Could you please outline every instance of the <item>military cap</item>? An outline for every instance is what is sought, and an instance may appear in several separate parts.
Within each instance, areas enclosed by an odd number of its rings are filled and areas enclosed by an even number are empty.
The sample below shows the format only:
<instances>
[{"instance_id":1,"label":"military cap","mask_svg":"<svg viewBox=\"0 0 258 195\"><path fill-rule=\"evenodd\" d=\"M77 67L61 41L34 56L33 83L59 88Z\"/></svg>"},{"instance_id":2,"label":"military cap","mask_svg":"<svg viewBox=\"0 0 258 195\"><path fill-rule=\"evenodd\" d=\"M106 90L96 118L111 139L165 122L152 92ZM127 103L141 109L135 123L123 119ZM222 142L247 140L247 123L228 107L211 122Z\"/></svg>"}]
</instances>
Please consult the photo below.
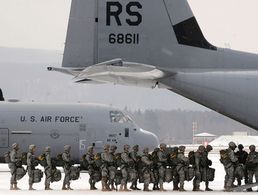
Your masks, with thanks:
<instances>
[{"instance_id":1,"label":"military cap","mask_svg":"<svg viewBox=\"0 0 258 195\"><path fill-rule=\"evenodd\" d=\"M143 151L143 153L149 153L149 148L144 148Z\"/></svg>"},{"instance_id":2,"label":"military cap","mask_svg":"<svg viewBox=\"0 0 258 195\"><path fill-rule=\"evenodd\" d=\"M250 145L249 148L250 151L255 151L256 148L255 145Z\"/></svg>"},{"instance_id":3,"label":"military cap","mask_svg":"<svg viewBox=\"0 0 258 195\"><path fill-rule=\"evenodd\" d=\"M235 143L231 141L232 142L229 142L228 146L229 144L229 148L230 147L236 148L236 144Z\"/></svg>"},{"instance_id":4,"label":"military cap","mask_svg":"<svg viewBox=\"0 0 258 195\"><path fill-rule=\"evenodd\" d=\"M240 150L244 148L245 147L241 144L239 144L238 146L238 150L239 148Z\"/></svg>"},{"instance_id":5,"label":"military cap","mask_svg":"<svg viewBox=\"0 0 258 195\"><path fill-rule=\"evenodd\" d=\"M137 150L139 147L139 145L134 145L133 148L133 150Z\"/></svg>"},{"instance_id":6,"label":"military cap","mask_svg":"<svg viewBox=\"0 0 258 195\"><path fill-rule=\"evenodd\" d=\"M51 151L51 147L50 146L46 146L48 147L45 147L45 152L50 152Z\"/></svg>"},{"instance_id":7,"label":"military cap","mask_svg":"<svg viewBox=\"0 0 258 195\"><path fill-rule=\"evenodd\" d=\"M207 145L206 148L209 152L210 151L214 149L213 148L211 145Z\"/></svg>"},{"instance_id":8,"label":"military cap","mask_svg":"<svg viewBox=\"0 0 258 195\"><path fill-rule=\"evenodd\" d=\"M179 146L178 150L180 151L184 151L186 147L181 145L182 146Z\"/></svg>"},{"instance_id":9,"label":"military cap","mask_svg":"<svg viewBox=\"0 0 258 195\"><path fill-rule=\"evenodd\" d=\"M109 151L110 147L110 145L106 144L105 146L104 144L104 149L105 151Z\"/></svg>"},{"instance_id":10,"label":"military cap","mask_svg":"<svg viewBox=\"0 0 258 195\"><path fill-rule=\"evenodd\" d=\"M70 151L71 150L71 146L69 145L65 145L64 148L65 151Z\"/></svg>"},{"instance_id":11,"label":"military cap","mask_svg":"<svg viewBox=\"0 0 258 195\"><path fill-rule=\"evenodd\" d=\"M35 148L37 147L33 144L32 144L30 145L29 146L29 150L31 151Z\"/></svg>"},{"instance_id":12,"label":"military cap","mask_svg":"<svg viewBox=\"0 0 258 195\"><path fill-rule=\"evenodd\" d=\"M117 147L116 145L111 145L110 150L114 151L118 148Z\"/></svg>"},{"instance_id":13,"label":"military cap","mask_svg":"<svg viewBox=\"0 0 258 195\"><path fill-rule=\"evenodd\" d=\"M20 146L16 143L13 143L12 145L12 149L16 149Z\"/></svg>"},{"instance_id":14,"label":"military cap","mask_svg":"<svg viewBox=\"0 0 258 195\"><path fill-rule=\"evenodd\" d=\"M94 147L92 146L88 146L87 149L88 152L93 150Z\"/></svg>"},{"instance_id":15,"label":"military cap","mask_svg":"<svg viewBox=\"0 0 258 195\"><path fill-rule=\"evenodd\" d=\"M199 151L204 152L205 151L205 147L202 145L201 144L198 148Z\"/></svg>"},{"instance_id":16,"label":"military cap","mask_svg":"<svg viewBox=\"0 0 258 195\"><path fill-rule=\"evenodd\" d=\"M130 148L130 146L126 144L125 146L124 144L124 150L129 150Z\"/></svg>"},{"instance_id":17,"label":"military cap","mask_svg":"<svg viewBox=\"0 0 258 195\"><path fill-rule=\"evenodd\" d=\"M162 143L160 144L160 148L165 148L166 146L166 144Z\"/></svg>"}]
</instances>

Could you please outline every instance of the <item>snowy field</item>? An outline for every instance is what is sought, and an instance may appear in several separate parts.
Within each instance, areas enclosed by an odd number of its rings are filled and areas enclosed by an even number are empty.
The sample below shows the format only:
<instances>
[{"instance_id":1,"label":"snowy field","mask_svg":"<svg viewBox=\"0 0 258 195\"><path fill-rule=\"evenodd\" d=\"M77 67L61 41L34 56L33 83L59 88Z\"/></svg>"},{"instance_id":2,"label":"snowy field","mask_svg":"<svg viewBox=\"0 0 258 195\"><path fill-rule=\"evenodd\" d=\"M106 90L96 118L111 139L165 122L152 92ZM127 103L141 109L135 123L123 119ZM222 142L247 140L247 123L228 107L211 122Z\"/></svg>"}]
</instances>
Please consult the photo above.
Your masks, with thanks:
<instances>
[{"instance_id":1,"label":"snowy field","mask_svg":"<svg viewBox=\"0 0 258 195\"><path fill-rule=\"evenodd\" d=\"M192 182L186 182L185 186L186 192L173 192L172 190L173 186L172 183L168 184L166 182L165 187L168 191L166 192L159 192L155 191L151 192L136 191L130 192L119 192L125 194L142 194L149 193L153 194L168 193L172 193L177 194L175 193L186 194L190 193L197 194L213 194L213 195L222 193L226 195L226 192L222 192L224 180L224 175L225 175L223 166L219 163L219 155L213 154L209 156L211 160L212 158L213 163L212 167L216 169L215 180L210 184L210 188L215 190L212 192L192 192ZM10 191L9 186L10 174L7 165L3 164L0 164L0 195L8 194L23 195L31 194L34 195L46 193L44 190L44 176L42 182L33 186L38 191L28 191L28 177L27 175L18 182L18 187L23 190L17 191ZM76 181L72 181L71 187L75 190L71 191L64 191L60 190L62 186L62 182L54 183L51 184L51 188L55 190L46 192L49 194L57 195L64 194L83 194L87 193L91 194L108 193L110 194L115 193L120 193L115 191L111 192L100 192L101 187L99 182L96 186L100 190L94 191L89 190L88 178L89 178L87 173L81 173L80 179ZM230 194L243 194L247 192L231 192L230 192ZM204 183L201 184L201 189L204 189ZM143 188L142 183L138 187ZM149 186L152 187L152 185Z\"/></svg>"}]
</instances>

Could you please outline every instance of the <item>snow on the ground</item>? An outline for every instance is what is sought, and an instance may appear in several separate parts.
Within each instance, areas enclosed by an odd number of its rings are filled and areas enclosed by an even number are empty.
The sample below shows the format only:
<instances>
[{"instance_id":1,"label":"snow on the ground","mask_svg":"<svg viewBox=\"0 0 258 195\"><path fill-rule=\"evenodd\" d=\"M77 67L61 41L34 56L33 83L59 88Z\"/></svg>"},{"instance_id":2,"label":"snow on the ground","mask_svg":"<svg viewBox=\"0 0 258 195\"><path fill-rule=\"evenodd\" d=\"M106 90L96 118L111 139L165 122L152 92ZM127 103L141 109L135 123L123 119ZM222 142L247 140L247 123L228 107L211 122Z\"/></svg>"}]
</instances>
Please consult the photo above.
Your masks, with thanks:
<instances>
[{"instance_id":1,"label":"snow on the ground","mask_svg":"<svg viewBox=\"0 0 258 195\"><path fill-rule=\"evenodd\" d=\"M10 191L9 188L10 174L8 171L8 166L5 164L0 164L0 195L8 194L23 195L35 195L45 193L44 188L44 176L40 184L34 184L33 188L38 189L35 191L28 191L28 177L27 175L18 182L18 187L22 189L19 191ZM72 181L71 186L74 190L72 191L62 191L61 189L62 185L62 181L55 183L51 183L51 188L55 189L52 191L47 191L48 194L58 195L63 194L83 194L87 193L91 194L108 193L119 193L114 191L112 192L101 192L101 184L99 183L96 185L99 190L94 191L90 191L88 181L89 178L87 173L81 173L80 179L76 181ZM222 192L224 181L225 172L223 167L219 161L219 155L215 154L211 154L210 157L212 159L213 163L212 167L216 169L215 177L214 181L210 183L210 188L215 190L212 192L201 192L203 194L212 193L213 195L221 193L226 194L225 192ZM165 192L159 192L155 191L151 192L136 191L130 192L119 192L125 194L142 194L149 193L153 194L168 193L180 193L171 191L173 187L172 183L166 184L165 183L165 188L169 191ZM196 192L192 192L192 182L185 182L185 188L188 192L179 192L183 195L187 193L196 193L200 194L200 192ZM247 192L240 193L234 192L230 192L230 194L236 194L234 193L241 194L245 193ZM201 189L204 189L204 184L202 181ZM143 188L142 183L138 187ZM149 186L152 187L152 185Z\"/></svg>"}]
</instances>

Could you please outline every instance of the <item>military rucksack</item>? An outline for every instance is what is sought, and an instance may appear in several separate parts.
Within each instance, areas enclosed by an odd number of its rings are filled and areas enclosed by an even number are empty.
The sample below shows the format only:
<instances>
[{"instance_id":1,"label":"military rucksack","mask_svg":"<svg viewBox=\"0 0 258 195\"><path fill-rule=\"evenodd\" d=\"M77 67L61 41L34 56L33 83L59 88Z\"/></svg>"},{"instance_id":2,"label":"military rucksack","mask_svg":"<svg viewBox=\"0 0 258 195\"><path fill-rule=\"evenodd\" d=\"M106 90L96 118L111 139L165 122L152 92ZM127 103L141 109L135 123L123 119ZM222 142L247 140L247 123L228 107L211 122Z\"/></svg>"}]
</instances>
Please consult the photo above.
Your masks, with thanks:
<instances>
[{"instance_id":1,"label":"military rucksack","mask_svg":"<svg viewBox=\"0 0 258 195\"><path fill-rule=\"evenodd\" d=\"M33 183L37 183L41 182L41 180L43 177L43 172L39 169L35 169L33 172Z\"/></svg>"},{"instance_id":2,"label":"military rucksack","mask_svg":"<svg viewBox=\"0 0 258 195\"><path fill-rule=\"evenodd\" d=\"M230 160L229 155L228 149L224 149L219 151L220 153L220 162L224 165L228 164Z\"/></svg>"},{"instance_id":3,"label":"military rucksack","mask_svg":"<svg viewBox=\"0 0 258 195\"><path fill-rule=\"evenodd\" d=\"M10 151L6 152L4 155L4 159L5 163L10 163L11 162L10 155Z\"/></svg>"},{"instance_id":4,"label":"military rucksack","mask_svg":"<svg viewBox=\"0 0 258 195\"><path fill-rule=\"evenodd\" d=\"M73 180L78 180L80 176L80 168L75 166L72 166L70 170L70 179Z\"/></svg>"},{"instance_id":5,"label":"military rucksack","mask_svg":"<svg viewBox=\"0 0 258 195\"><path fill-rule=\"evenodd\" d=\"M39 163L41 166L46 167L47 165L46 156L44 152L43 154L42 154L38 157Z\"/></svg>"},{"instance_id":6,"label":"military rucksack","mask_svg":"<svg viewBox=\"0 0 258 195\"><path fill-rule=\"evenodd\" d=\"M89 166L89 164L87 160L86 159L86 155L85 153L82 157L82 158L80 162L80 166L81 170L88 170Z\"/></svg>"},{"instance_id":7,"label":"military rucksack","mask_svg":"<svg viewBox=\"0 0 258 195\"><path fill-rule=\"evenodd\" d=\"M17 168L16 171L16 179L19 180L23 178L26 174L26 169L25 171L24 167L20 166L22 167Z\"/></svg>"},{"instance_id":8,"label":"military rucksack","mask_svg":"<svg viewBox=\"0 0 258 195\"><path fill-rule=\"evenodd\" d=\"M57 182L61 180L61 171L57 169L53 169L51 173L51 182Z\"/></svg>"},{"instance_id":9,"label":"military rucksack","mask_svg":"<svg viewBox=\"0 0 258 195\"><path fill-rule=\"evenodd\" d=\"M195 152L194 151L190 151L188 154L189 164L191 165L195 165Z\"/></svg>"}]
</instances>

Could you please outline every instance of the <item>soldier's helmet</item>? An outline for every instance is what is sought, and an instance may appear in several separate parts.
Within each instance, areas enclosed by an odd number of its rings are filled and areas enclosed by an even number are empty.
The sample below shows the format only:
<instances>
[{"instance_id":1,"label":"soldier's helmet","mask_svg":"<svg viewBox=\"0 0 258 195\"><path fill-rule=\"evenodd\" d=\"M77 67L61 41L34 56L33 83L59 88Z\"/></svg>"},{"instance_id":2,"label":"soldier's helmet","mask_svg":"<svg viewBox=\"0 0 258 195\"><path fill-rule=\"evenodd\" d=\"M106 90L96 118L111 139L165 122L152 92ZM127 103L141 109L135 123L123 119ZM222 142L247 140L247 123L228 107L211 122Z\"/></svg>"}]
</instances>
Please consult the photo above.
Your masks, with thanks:
<instances>
[{"instance_id":1,"label":"soldier's helmet","mask_svg":"<svg viewBox=\"0 0 258 195\"><path fill-rule=\"evenodd\" d=\"M110 148L110 145L106 144L105 146L104 144L104 151L107 151L108 152Z\"/></svg>"},{"instance_id":2,"label":"soldier's helmet","mask_svg":"<svg viewBox=\"0 0 258 195\"><path fill-rule=\"evenodd\" d=\"M211 145L207 145L206 147L207 151L209 151L213 150L213 147Z\"/></svg>"},{"instance_id":3,"label":"soldier's helmet","mask_svg":"<svg viewBox=\"0 0 258 195\"><path fill-rule=\"evenodd\" d=\"M32 144L30 145L29 146L29 150L31 151L37 147L33 144Z\"/></svg>"},{"instance_id":4,"label":"soldier's helmet","mask_svg":"<svg viewBox=\"0 0 258 195\"><path fill-rule=\"evenodd\" d=\"M13 143L12 145L12 149L18 149L19 147L20 146L16 143Z\"/></svg>"},{"instance_id":5,"label":"soldier's helmet","mask_svg":"<svg viewBox=\"0 0 258 195\"><path fill-rule=\"evenodd\" d=\"M117 150L117 146L115 145L111 145L110 149L113 153L114 152Z\"/></svg>"},{"instance_id":6,"label":"soldier's helmet","mask_svg":"<svg viewBox=\"0 0 258 195\"><path fill-rule=\"evenodd\" d=\"M241 144L239 144L238 147L239 150L241 150L245 147Z\"/></svg>"},{"instance_id":7,"label":"soldier's helmet","mask_svg":"<svg viewBox=\"0 0 258 195\"><path fill-rule=\"evenodd\" d=\"M249 148L250 151L255 151L256 149L255 145L250 145Z\"/></svg>"},{"instance_id":8,"label":"soldier's helmet","mask_svg":"<svg viewBox=\"0 0 258 195\"><path fill-rule=\"evenodd\" d=\"M205 147L202 145L201 144L198 148L198 149L200 152L204 152L205 151Z\"/></svg>"},{"instance_id":9,"label":"soldier's helmet","mask_svg":"<svg viewBox=\"0 0 258 195\"><path fill-rule=\"evenodd\" d=\"M149 149L148 148L144 148L143 151L144 154L148 154L149 153Z\"/></svg>"},{"instance_id":10,"label":"soldier's helmet","mask_svg":"<svg viewBox=\"0 0 258 195\"><path fill-rule=\"evenodd\" d=\"M48 147L45 147L45 152L50 152L51 151L51 147L50 146L46 146Z\"/></svg>"},{"instance_id":11,"label":"soldier's helmet","mask_svg":"<svg viewBox=\"0 0 258 195\"><path fill-rule=\"evenodd\" d=\"M161 149L165 150L166 146L166 144L162 143L160 145L160 149Z\"/></svg>"},{"instance_id":12,"label":"soldier's helmet","mask_svg":"<svg viewBox=\"0 0 258 195\"><path fill-rule=\"evenodd\" d=\"M138 151L139 149L139 145L134 145L133 148L134 151Z\"/></svg>"},{"instance_id":13,"label":"soldier's helmet","mask_svg":"<svg viewBox=\"0 0 258 195\"><path fill-rule=\"evenodd\" d=\"M184 152L186 147L184 146L179 146L179 150L180 152Z\"/></svg>"},{"instance_id":14,"label":"soldier's helmet","mask_svg":"<svg viewBox=\"0 0 258 195\"><path fill-rule=\"evenodd\" d=\"M236 144L233 142L229 142L229 144L228 144L230 148L234 148L235 149L236 148Z\"/></svg>"},{"instance_id":15,"label":"soldier's helmet","mask_svg":"<svg viewBox=\"0 0 258 195\"><path fill-rule=\"evenodd\" d=\"M130 146L126 144L125 146L124 144L124 149L125 151L129 151L130 147Z\"/></svg>"},{"instance_id":16,"label":"soldier's helmet","mask_svg":"<svg viewBox=\"0 0 258 195\"><path fill-rule=\"evenodd\" d=\"M71 146L69 145L65 145L64 148L65 153L66 152L70 152L71 148Z\"/></svg>"},{"instance_id":17,"label":"soldier's helmet","mask_svg":"<svg viewBox=\"0 0 258 195\"><path fill-rule=\"evenodd\" d=\"M92 146L88 146L87 149L88 152L92 152L94 147Z\"/></svg>"}]
</instances>

